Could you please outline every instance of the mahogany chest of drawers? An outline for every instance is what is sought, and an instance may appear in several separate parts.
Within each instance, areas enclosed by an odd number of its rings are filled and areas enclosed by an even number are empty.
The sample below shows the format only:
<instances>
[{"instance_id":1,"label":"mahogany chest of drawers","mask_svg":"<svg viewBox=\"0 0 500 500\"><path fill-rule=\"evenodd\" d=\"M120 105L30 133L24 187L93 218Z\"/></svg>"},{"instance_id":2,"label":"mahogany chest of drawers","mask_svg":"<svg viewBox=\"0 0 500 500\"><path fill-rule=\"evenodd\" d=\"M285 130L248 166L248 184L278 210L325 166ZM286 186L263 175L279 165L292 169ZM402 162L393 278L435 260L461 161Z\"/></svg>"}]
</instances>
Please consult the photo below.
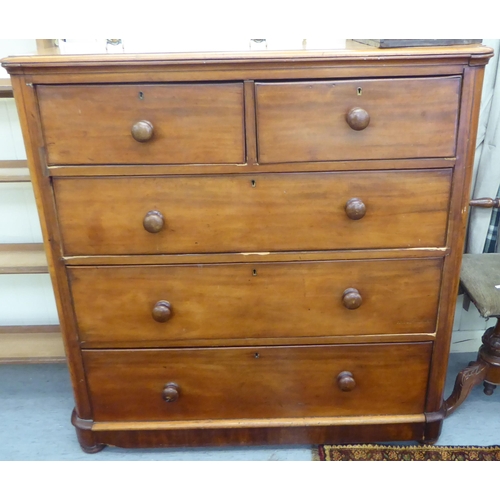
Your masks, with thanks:
<instances>
[{"instance_id":1,"label":"mahogany chest of drawers","mask_svg":"<svg viewBox=\"0 0 500 500\"><path fill-rule=\"evenodd\" d=\"M133 447L397 441L435 442L443 421L443 392L464 237L483 73L492 50L479 45L454 48L391 49L355 48L326 52L282 52L187 54L44 55L8 58L2 62L11 74L38 205L75 396L74 422L82 449L91 453L107 445Z\"/></svg>"}]
</instances>

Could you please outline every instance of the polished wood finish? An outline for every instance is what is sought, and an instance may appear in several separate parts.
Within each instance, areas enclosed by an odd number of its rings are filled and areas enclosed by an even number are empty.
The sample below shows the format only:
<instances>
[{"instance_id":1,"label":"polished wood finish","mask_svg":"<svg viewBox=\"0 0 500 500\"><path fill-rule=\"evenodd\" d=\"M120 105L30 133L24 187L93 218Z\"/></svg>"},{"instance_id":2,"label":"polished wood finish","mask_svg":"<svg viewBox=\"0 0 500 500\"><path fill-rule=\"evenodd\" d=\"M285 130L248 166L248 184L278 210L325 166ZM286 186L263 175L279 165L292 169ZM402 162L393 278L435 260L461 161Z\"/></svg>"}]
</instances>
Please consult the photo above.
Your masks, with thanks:
<instances>
[{"instance_id":1,"label":"polished wood finish","mask_svg":"<svg viewBox=\"0 0 500 500\"><path fill-rule=\"evenodd\" d=\"M323 426L311 426L308 422L301 426L290 426L284 421L280 427L266 427L266 423L273 423L277 419L266 419L257 427L237 427L205 428L199 421L195 421L198 428L174 430L121 430L117 429L93 431L82 430L75 425L80 444L85 452L92 453L102 450L105 444L127 448L176 447L223 446L234 445L244 446L253 445L267 445L272 442L278 445L316 444L336 442L345 444L374 442L410 441L425 437L426 424L416 419L412 422L402 421L395 419L387 423L381 423L376 420L369 423L347 422L342 425L332 425L331 421ZM362 422L369 422L365 418Z\"/></svg>"},{"instance_id":2,"label":"polished wood finish","mask_svg":"<svg viewBox=\"0 0 500 500\"><path fill-rule=\"evenodd\" d=\"M141 120L133 125L131 131L132 136L136 141L141 142L146 142L150 140L153 136L154 128L150 122L146 120Z\"/></svg>"},{"instance_id":3,"label":"polished wood finish","mask_svg":"<svg viewBox=\"0 0 500 500\"><path fill-rule=\"evenodd\" d=\"M430 385L427 400L426 411L432 413L440 411L443 407L444 386L446 381L447 367L459 282L461 261L462 259L468 214L475 148L470 146L476 142L481 95L484 73L484 67L465 67L464 72L464 77L461 101L461 107L462 125L459 130L457 145L457 154L458 160L455 168L450 203L450 216L448 226L448 233L450 253L445 260L441 290L440 309L436 340L434 344L433 359L443 361L431 363L431 379L435 382Z\"/></svg>"},{"instance_id":4,"label":"polished wood finish","mask_svg":"<svg viewBox=\"0 0 500 500\"><path fill-rule=\"evenodd\" d=\"M500 199L498 198L494 199L490 198L479 198L481 199L476 199L470 200L469 204L471 207L488 208L500 208Z\"/></svg>"},{"instance_id":5,"label":"polished wood finish","mask_svg":"<svg viewBox=\"0 0 500 500\"><path fill-rule=\"evenodd\" d=\"M348 309L355 309L359 308L362 304L362 298L360 292L355 288L349 288L344 291L342 299L344 306Z\"/></svg>"},{"instance_id":6,"label":"polished wood finish","mask_svg":"<svg viewBox=\"0 0 500 500\"><path fill-rule=\"evenodd\" d=\"M445 408L446 416L450 416L465 400L473 388L480 383L484 381L487 365L483 362L479 361L471 364L471 365L460 372L457 377L452 394L449 397L445 402Z\"/></svg>"},{"instance_id":7,"label":"polished wood finish","mask_svg":"<svg viewBox=\"0 0 500 500\"><path fill-rule=\"evenodd\" d=\"M145 216L143 222L144 229L150 233L154 234L160 232L163 228L165 223L164 218L161 212L154 210L156 211L149 211Z\"/></svg>"},{"instance_id":8,"label":"polished wood finish","mask_svg":"<svg viewBox=\"0 0 500 500\"><path fill-rule=\"evenodd\" d=\"M162 254L140 255L122 255L118 256L106 255L62 256L61 260L70 265L151 265L174 264L211 264L223 262L228 263L288 262L323 261L335 260L364 259L424 258L444 257L450 254L448 247L416 247L418 248L376 249L332 251L286 252L249 252L227 253L193 254Z\"/></svg>"},{"instance_id":9,"label":"polished wood finish","mask_svg":"<svg viewBox=\"0 0 500 500\"><path fill-rule=\"evenodd\" d=\"M156 303L153 309L152 316L155 321L161 323L167 322L171 318L172 314L172 309L171 304L167 301L161 300Z\"/></svg>"},{"instance_id":10,"label":"polished wood finish","mask_svg":"<svg viewBox=\"0 0 500 500\"><path fill-rule=\"evenodd\" d=\"M463 402L474 387L480 383L484 383L484 393L490 397L498 385L500 385L500 320L497 319L497 323L495 327L489 328L482 337L482 345L479 350L477 361L470 363L468 367L461 371L457 376L452 394L448 398L445 402L445 411L447 416L451 415Z\"/></svg>"},{"instance_id":11,"label":"polished wood finish","mask_svg":"<svg viewBox=\"0 0 500 500\"><path fill-rule=\"evenodd\" d=\"M369 125L370 121L370 117L369 113L365 110L359 107L355 107L347 112L346 116L346 120L349 126L354 130L358 131L363 130ZM359 92L361 92L363 88L359 87Z\"/></svg>"},{"instance_id":12,"label":"polished wood finish","mask_svg":"<svg viewBox=\"0 0 500 500\"><path fill-rule=\"evenodd\" d=\"M244 163L243 94L243 84L223 84L167 85L47 86L36 87L44 133L48 164L72 164L133 163L145 164L158 163ZM148 132L140 132L146 143L133 139L133 126L144 120L154 125L154 135L147 141Z\"/></svg>"},{"instance_id":13,"label":"polished wood finish","mask_svg":"<svg viewBox=\"0 0 500 500\"><path fill-rule=\"evenodd\" d=\"M162 396L165 402L170 403L174 402L178 400L180 395L180 389L178 385L174 383L170 383L166 384L162 392Z\"/></svg>"},{"instance_id":14,"label":"polished wood finish","mask_svg":"<svg viewBox=\"0 0 500 500\"><path fill-rule=\"evenodd\" d=\"M444 416L443 390L467 214L482 78L492 50L478 46L381 50L350 43L343 50L199 54L48 55L9 58L3 63L11 74L24 136L75 394L74 424L83 450L96 453L106 444L128 447L395 441L433 442L438 438ZM151 122L153 133L147 142L138 142L132 135L132 126L142 121ZM158 232L149 232L143 220L150 211L160 212L163 222ZM170 303L168 322L156 322L151 313L161 300ZM353 108L360 108L350 122L363 130L353 130L346 119ZM345 404L333 404L328 391ZM166 419L165 411L181 417Z\"/></svg>"},{"instance_id":15,"label":"polished wood finish","mask_svg":"<svg viewBox=\"0 0 500 500\"><path fill-rule=\"evenodd\" d=\"M337 377L337 383L340 389L345 392L349 392L355 389L356 385L356 382L351 372L347 371L342 371Z\"/></svg>"},{"instance_id":16,"label":"polished wood finish","mask_svg":"<svg viewBox=\"0 0 500 500\"><path fill-rule=\"evenodd\" d=\"M371 424L393 424L427 422L427 414L399 415L380 415L365 417L350 416L344 417L340 416L326 417L280 418L270 419L230 419L178 420L153 422L147 421L119 422L115 421L93 422L87 424L92 430L99 431L119 430L124 431L179 430L188 430L200 428L207 429L248 429L262 427L272 428L285 426L290 428L307 426L312 427L329 426L361 425L369 420Z\"/></svg>"},{"instance_id":17,"label":"polished wood finish","mask_svg":"<svg viewBox=\"0 0 500 500\"><path fill-rule=\"evenodd\" d=\"M153 341L158 345L168 345L170 340L225 339L329 336L369 334L422 333L435 331L443 259L399 260L392 261L381 260L228 265L139 267L68 268L74 306L79 329L79 338L84 342L100 343L129 342L139 347L143 341ZM151 318L151 312L158 300L168 300L176 312L166 324L161 324ZM363 298L361 306L354 310L345 307L345 289L355 286ZM354 296L352 302L360 301Z\"/></svg>"},{"instance_id":18,"label":"polished wood finish","mask_svg":"<svg viewBox=\"0 0 500 500\"><path fill-rule=\"evenodd\" d=\"M257 125L259 152L259 161L263 163L357 159L381 159L454 156L457 130L461 78L457 77L434 78L358 80L326 82L256 83ZM353 107L362 108L369 114L370 120L361 111L356 112L358 127L354 129L347 123Z\"/></svg>"},{"instance_id":19,"label":"polished wood finish","mask_svg":"<svg viewBox=\"0 0 500 500\"><path fill-rule=\"evenodd\" d=\"M358 220L364 217L366 213L366 206L361 199L357 198L352 198L346 203L345 210L348 217L353 220Z\"/></svg>"},{"instance_id":20,"label":"polished wood finish","mask_svg":"<svg viewBox=\"0 0 500 500\"><path fill-rule=\"evenodd\" d=\"M65 255L155 254L160 253L248 252L415 247L438 247L445 246L450 187L453 173L451 169L421 171L285 174L222 176L174 176L170 177L54 179L54 189ZM142 229L144 215L152 210L162 213L165 220L165 227L153 236ZM346 212L346 204L354 197L359 197L366 206L366 214L361 220L353 220ZM359 207L348 212L362 213Z\"/></svg>"},{"instance_id":21,"label":"polished wood finish","mask_svg":"<svg viewBox=\"0 0 500 500\"><path fill-rule=\"evenodd\" d=\"M94 412L94 421L138 421L208 419L240 419L297 417L356 416L371 414L422 414L427 383L430 343L360 346L335 346L240 348L116 351L83 351ZM350 393L337 385L337 374L348 369L356 378L356 386ZM164 385L172 381L181 388L181 394L175 402L166 405L164 399ZM402 374L411 369L413 379L410 385Z\"/></svg>"},{"instance_id":22,"label":"polished wood finish","mask_svg":"<svg viewBox=\"0 0 500 500\"><path fill-rule=\"evenodd\" d=\"M57 177L134 176L157 175L155 176L172 175L227 174L258 173L267 173L316 172L363 171L413 169L429 169L452 168L457 161L453 156L449 158L429 159L390 160L343 161L321 162L308 162L261 164L254 163L240 164L178 165L95 165L73 166L48 166L47 169L52 177Z\"/></svg>"}]
</instances>

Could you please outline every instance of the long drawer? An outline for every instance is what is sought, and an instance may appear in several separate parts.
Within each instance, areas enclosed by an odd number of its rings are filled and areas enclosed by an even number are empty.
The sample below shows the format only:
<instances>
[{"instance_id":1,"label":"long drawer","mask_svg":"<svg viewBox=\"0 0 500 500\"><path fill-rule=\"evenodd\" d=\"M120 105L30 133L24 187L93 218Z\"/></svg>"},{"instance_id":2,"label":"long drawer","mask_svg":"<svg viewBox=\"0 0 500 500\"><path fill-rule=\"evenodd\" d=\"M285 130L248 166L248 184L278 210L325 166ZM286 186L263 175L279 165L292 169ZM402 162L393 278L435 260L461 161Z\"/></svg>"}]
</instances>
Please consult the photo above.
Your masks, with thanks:
<instances>
[{"instance_id":1,"label":"long drawer","mask_svg":"<svg viewBox=\"0 0 500 500\"><path fill-rule=\"evenodd\" d=\"M308 337L366 334L429 333L435 332L442 267L442 258L418 259L250 264L221 264L172 266L72 267L68 269L80 340L93 346L163 346L174 340L221 339Z\"/></svg>"},{"instance_id":2,"label":"long drawer","mask_svg":"<svg viewBox=\"0 0 500 500\"><path fill-rule=\"evenodd\" d=\"M181 84L79 85L39 85L37 89L48 163L68 165L81 164L107 164L244 163L243 86L240 82L223 84Z\"/></svg>"},{"instance_id":3,"label":"long drawer","mask_svg":"<svg viewBox=\"0 0 500 500\"><path fill-rule=\"evenodd\" d=\"M445 245L452 169L434 170L331 173L189 176L122 178L54 178L54 189L65 255L79 255L287 251L411 247L437 247Z\"/></svg>"},{"instance_id":4,"label":"long drawer","mask_svg":"<svg viewBox=\"0 0 500 500\"><path fill-rule=\"evenodd\" d=\"M413 78L275 83L256 83L256 107L259 159L262 163L338 160L437 157L455 156L459 103L461 91L461 76L433 78Z\"/></svg>"},{"instance_id":5,"label":"long drawer","mask_svg":"<svg viewBox=\"0 0 500 500\"><path fill-rule=\"evenodd\" d=\"M273 348L238 348L82 351L95 421L158 421L163 420L280 418L409 414L423 413L432 343L325 346Z\"/></svg>"}]
</instances>

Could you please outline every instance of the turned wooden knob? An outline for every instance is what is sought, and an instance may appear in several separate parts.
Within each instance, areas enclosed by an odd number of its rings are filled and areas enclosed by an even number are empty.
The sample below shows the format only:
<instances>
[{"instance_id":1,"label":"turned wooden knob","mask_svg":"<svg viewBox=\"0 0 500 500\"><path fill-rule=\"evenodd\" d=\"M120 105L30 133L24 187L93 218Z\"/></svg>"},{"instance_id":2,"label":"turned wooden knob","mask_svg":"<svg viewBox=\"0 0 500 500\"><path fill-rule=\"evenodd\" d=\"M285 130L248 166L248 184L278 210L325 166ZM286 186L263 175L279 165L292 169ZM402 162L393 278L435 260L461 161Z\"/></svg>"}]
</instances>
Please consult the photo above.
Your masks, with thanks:
<instances>
[{"instance_id":1,"label":"turned wooden knob","mask_svg":"<svg viewBox=\"0 0 500 500\"><path fill-rule=\"evenodd\" d=\"M152 123L146 120L142 120L132 125L131 133L134 139L139 142L147 142L152 138L154 130Z\"/></svg>"},{"instance_id":2,"label":"turned wooden knob","mask_svg":"<svg viewBox=\"0 0 500 500\"><path fill-rule=\"evenodd\" d=\"M337 377L337 384L340 389L345 392L347 392L351 391L355 388L356 384L355 380L351 372L346 371L342 371Z\"/></svg>"},{"instance_id":3,"label":"turned wooden knob","mask_svg":"<svg viewBox=\"0 0 500 500\"><path fill-rule=\"evenodd\" d=\"M481 199L476 199L470 200L469 204L471 207L490 208L500 208L500 199L498 198L494 199L490 198L479 198Z\"/></svg>"},{"instance_id":4,"label":"turned wooden knob","mask_svg":"<svg viewBox=\"0 0 500 500\"><path fill-rule=\"evenodd\" d=\"M160 232L164 225L164 218L162 214L158 211L149 211L145 216L143 221L143 225L146 231L152 233L156 233Z\"/></svg>"},{"instance_id":5,"label":"turned wooden knob","mask_svg":"<svg viewBox=\"0 0 500 500\"><path fill-rule=\"evenodd\" d=\"M172 315L172 311L171 304L167 301L161 300L155 304L153 309L152 314L154 320L161 323L166 322L170 319Z\"/></svg>"},{"instance_id":6,"label":"turned wooden knob","mask_svg":"<svg viewBox=\"0 0 500 500\"><path fill-rule=\"evenodd\" d=\"M342 300L344 305L347 309L356 309L360 307L362 303L362 298L358 290L354 288L349 288L344 291Z\"/></svg>"},{"instance_id":7,"label":"turned wooden knob","mask_svg":"<svg viewBox=\"0 0 500 500\"><path fill-rule=\"evenodd\" d=\"M166 384L162 392L162 396L165 401L169 403L177 401L180 395L180 390L178 385L172 382Z\"/></svg>"},{"instance_id":8,"label":"turned wooden knob","mask_svg":"<svg viewBox=\"0 0 500 500\"><path fill-rule=\"evenodd\" d=\"M359 107L355 107L348 111L346 116L346 120L350 127L354 130L359 131L365 129L369 125L370 121L370 117L369 113L365 110Z\"/></svg>"},{"instance_id":9,"label":"turned wooden knob","mask_svg":"<svg viewBox=\"0 0 500 500\"><path fill-rule=\"evenodd\" d=\"M366 207L362 200L358 198L352 198L346 203L345 207L345 211L348 217L353 220L358 220L364 217L366 213Z\"/></svg>"}]
</instances>

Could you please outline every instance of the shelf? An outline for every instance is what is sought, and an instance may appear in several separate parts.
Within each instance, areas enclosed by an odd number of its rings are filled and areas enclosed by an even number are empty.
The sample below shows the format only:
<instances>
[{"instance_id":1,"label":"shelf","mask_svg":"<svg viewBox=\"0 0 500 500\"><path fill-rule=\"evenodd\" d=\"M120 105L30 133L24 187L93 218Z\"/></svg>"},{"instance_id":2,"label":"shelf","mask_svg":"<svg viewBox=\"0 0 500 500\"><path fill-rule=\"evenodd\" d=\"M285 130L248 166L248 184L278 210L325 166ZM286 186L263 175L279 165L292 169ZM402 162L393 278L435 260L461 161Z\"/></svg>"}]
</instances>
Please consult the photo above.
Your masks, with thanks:
<instances>
[{"instance_id":1,"label":"shelf","mask_svg":"<svg viewBox=\"0 0 500 500\"><path fill-rule=\"evenodd\" d=\"M27 161L25 160L0 160L0 182L30 182L30 176Z\"/></svg>"},{"instance_id":2,"label":"shelf","mask_svg":"<svg viewBox=\"0 0 500 500\"><path fill-rule=\"evenodd\" d=\"M10 78L0 78L0 98L12 98L13 96L13 91Z\"/></svg>"},{"instance_id":3,"label":"shelf","mask_svg":"<svg viewBox=\"0 0 500 500\"><path fill-rule=\"evenodd\" d=\"M43 244L0 244L0 274L37 274L48 273L48 266Z\"/></svg>"},{"instance_id":4,"label":"shelf","mask_svg":"<svg viewBox=\"0 0 500 500\"><path fill-rule=\"evenodd\" d=\"M0 326L0 364L56 363L62 363L66 362L64 348L59 325L44 325L42 326Z\"/></svg>"}]
</instances>

